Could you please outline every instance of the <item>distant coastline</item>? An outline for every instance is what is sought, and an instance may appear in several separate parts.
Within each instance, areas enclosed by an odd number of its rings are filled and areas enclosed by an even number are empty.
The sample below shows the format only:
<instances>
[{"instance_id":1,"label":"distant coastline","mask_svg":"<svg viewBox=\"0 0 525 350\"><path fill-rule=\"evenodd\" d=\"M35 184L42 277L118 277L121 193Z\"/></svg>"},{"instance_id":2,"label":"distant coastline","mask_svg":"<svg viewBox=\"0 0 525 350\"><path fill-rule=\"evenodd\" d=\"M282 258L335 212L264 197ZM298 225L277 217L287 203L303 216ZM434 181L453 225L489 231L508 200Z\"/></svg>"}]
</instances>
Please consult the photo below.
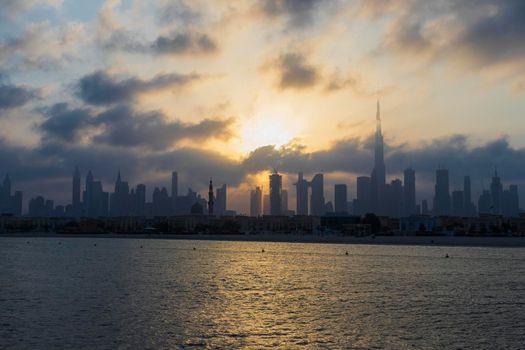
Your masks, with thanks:
<instances>
[{"instance_id":1,"label":"distant coastline","mask_svg":"<svg viewBox=\"0 0 525 350\"><path fill-rule=\"evenodd\" d=\"M512 237L448 236L368 236L362 237L330 235L306 235L284 234L254 234L250 235L238 234L148 234L144 233L134 234L99 233L69 234L61 234L50 232L28 232L26 233L14 233L0 234L0 238L4 237L37 238L41 237L50 238L108 238L131 239L153 239L186 240L227 241L270 242L303 243L351 244L362 245L403 245L426 246L452 246L475 247L496 247L525 248L525 237Z\"/></svg>"}]
</instances>

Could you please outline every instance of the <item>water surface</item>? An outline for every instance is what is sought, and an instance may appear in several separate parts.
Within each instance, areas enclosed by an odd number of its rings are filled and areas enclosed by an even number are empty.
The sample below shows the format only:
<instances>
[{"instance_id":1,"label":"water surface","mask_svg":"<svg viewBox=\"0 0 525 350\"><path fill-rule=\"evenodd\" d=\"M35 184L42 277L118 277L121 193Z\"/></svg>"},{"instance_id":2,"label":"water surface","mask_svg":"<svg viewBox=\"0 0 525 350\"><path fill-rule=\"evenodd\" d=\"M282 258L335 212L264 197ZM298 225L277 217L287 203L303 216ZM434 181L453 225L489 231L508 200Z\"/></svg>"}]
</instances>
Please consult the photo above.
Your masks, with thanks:
<instances>
[{"instance_id":1,"label":"water surface","mask_svg":"<svg viewBox=\"0 0 525 350\"><path fill-rule=\"evenodd\" d=\"M394 246L165 240L157 239L79 238L19 238L1 237L0 245L0 348L62 348L111 349L115 348L246 349L369 349L521 349L525 343L525 249Z\"/></svg>"}]
</instances>

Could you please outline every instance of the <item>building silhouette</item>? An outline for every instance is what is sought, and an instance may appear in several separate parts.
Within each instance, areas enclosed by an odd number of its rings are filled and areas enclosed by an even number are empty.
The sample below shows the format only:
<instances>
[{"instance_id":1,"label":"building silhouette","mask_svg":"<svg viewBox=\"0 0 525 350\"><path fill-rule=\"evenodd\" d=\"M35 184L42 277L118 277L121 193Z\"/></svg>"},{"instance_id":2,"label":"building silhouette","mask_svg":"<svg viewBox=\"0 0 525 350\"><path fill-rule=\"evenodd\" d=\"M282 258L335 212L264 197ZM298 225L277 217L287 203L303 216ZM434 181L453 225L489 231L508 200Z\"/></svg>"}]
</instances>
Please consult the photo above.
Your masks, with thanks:
<instances>
[{"instance_id":1,"label":"building silhouette","mask_svg":"<svg viewBox=\"0 0 525 350\"><path fill-rule=\"evenodd\" d=\"M449 173L448 169L437 169L436 172L436 181L435 188L434 201L433 212L434 216L446 216L450 215L450 206L451 202L450 198L449 181Z\"/></svg>"},{"instance_id":2,"label":"building silhouette","mask_svg":"<svg viewBox=\"0 0 525 350\"><path fill-rule=\"evenodd\" d=\"M78 167L75 167L72 184L72 201L71 205L72 205L73 216L76 217L80 217L82 213L81 196L81 177L80 172Z\"/></svg>"},{"instance_id":3,"label":"building silhouette","mask_svg":"<svg viewBox=\"0 0 525 350\"><path fill-rule=\"evenodd\" d=\"M228 185L224 184L222 186L216 189L215 206L214 211L215 209L215 214L218 216L223 216L226 214L227 210L227 186Z\"/></svg>"},{"instance_id":4,"label":"building silhouette","mask_svg":"<svg viewBox=\"0 0 525 350\"><path fill-rule=\"evenodd\" d=\"M213 216L214 214L214 193L212 180L210 179L209 185L208 198L208 214L209 216Z\"/></svg>"},{"instance_id":5,"label":"building silhouette","mask_svg":"<svg viewBox=\"0 0 525 350\"><path fill-rule=\"evenodd\" d=\"M347 185L345 184L338 184L334 185L334 212L337 214L341 214L345 215L349 214L348 205Z\"/></svg>"},{"instance_id":6,"label":"building silhouette","mask_svg":"<svg viewBox=\"0 0 525 350\"><path fill-rule=\"evenodd\" d=\"M372 212L371 201L371 178L367 176L361 176L357 178L356 185L356 192L357 196L356 200L354 204L354 214L361 216Z\"/></svg>"},{"instance_id":7,"label":"building silhouette","mask_svg":"<svg viewBox=\"0 0 525 350\"><path fill-rule=\"evenodd\" d=\"M254 217L258 217L262 216L263 213L262 208L262 191L260 187L257 187L253 190L251 190L250 197L250 216Z\"/></svg>"},{"instance_id":8,"label":"building silhouette","mask_svg":"<svg viewBox=\"0 0 525 350\"><path fill-rule=\"evenodd\" d=\"M456 190L452 192L452 209L451 214L454 216L460 217L465 216L465 205L464 198L465 200L464 191L458 190Z\"/></svg>"},{"instance_id":9,"label":"building silhouette","mask_svg":"<svg viewBox=\"0 0 525 350\"><path fill-rule=\"evenodd\" d=\"M324 176L321 172L317 174L315 174L310 183L311 191L311 197L310 201L311 205L311 215L316 216L320 216L325 214L326 210L325 206L324 187Z\"/></svg>"},{"instance_id":10,"label":"building silhouette","mask_svg":"<svg viewBox=\"0 0 525 350\"><path fill-rule=\"evenodd\" d=\"M404 170L404 174L403 201L403 216L409 216L419 214L416 205L416 184L415 171L410 168Z\"/></svg>"},{"instance_id":11,"label":"building silhouette","mask_svg":"<svg viewBox=\"0 0 525 350\"><path fill-rule=\"evenodd\" d=\"M21 191L16 191L12 196L12 185L11 180L8 174L6 174L3 181L2 185L0 185L0 215L13 215L20 216L22 213L22 207L23 195Z\"/></svg>"},{"instance_id":12,"label":"building silhouette","mask_svg":"<svg viewBox=\"0 0 525 350\"><path fill-rule=\"evenodd\" d=\"M502 212L502 195L503 189L500 177L498 175L497 169L496 169L492 178L492 179L490 187L491 201L492 200L491 204L492 208L491 213L494 214L501 214Z\"/></svg>"},{"instance_id":13,"label":"building silhouette","mask_svg":"<svg viewBox=\"0 0 525 350\"><path fill-rule=\"evenodd\" d=\"M275 216L282 215L282 207L281 209L282 201L282 176L278 174L277 170L273 170L275 171L269 176L270 193L269 197L270 209L270 214Z\"/></svg>"},{"instance_id":14,"label":"building silhouette","mask_svg":"<svg viewBox=\"0 0 525 350\"><path fill-rule=\"evenodd\" d=\"M379 100L377 101L376 124L374 156L374 165L371 176L371 211L382 216L385 212L384 207L384 196L386 180L386 169L384 159L384 143L381 126L380 105Z\"/></svg>"},{"instance_id":15,"label":"building silhouette","mask_svg":"<svg viewBox=\"0 0 525 350\"><path fill-rule=\"evenodd\" d=\"M303 173L299 171L298 175L298 179L295 184L296 190L296 211L297 215L308 215L309 211L308 210L309 203L308 198L308 192L309 186L308 181L303 178Z\"/></svg>"}]
</instances>

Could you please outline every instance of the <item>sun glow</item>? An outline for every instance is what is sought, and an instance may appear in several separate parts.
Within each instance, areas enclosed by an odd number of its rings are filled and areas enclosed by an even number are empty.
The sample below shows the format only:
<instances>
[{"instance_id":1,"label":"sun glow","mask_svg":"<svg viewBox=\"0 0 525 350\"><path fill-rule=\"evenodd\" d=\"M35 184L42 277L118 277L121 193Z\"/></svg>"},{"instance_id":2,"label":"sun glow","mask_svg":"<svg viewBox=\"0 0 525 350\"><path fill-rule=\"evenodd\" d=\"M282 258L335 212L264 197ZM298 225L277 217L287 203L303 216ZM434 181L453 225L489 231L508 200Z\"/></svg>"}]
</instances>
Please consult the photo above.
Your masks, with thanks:
<instances>
[{"instance_id":1,"label":"sun glow","mask_svg":"<svg viewBox=\"0 0 525 350\"><path fill-rule=\"evenodd\" d=\"M240 147L243 152L248 152L262 146L271 145L278 147L288 143L297 136L297 131L291 119L291 113L283 111L266 111L255 114L253 117L246 120L241 127L239 134L240 138Z\"/></svg>"}]
</instances>

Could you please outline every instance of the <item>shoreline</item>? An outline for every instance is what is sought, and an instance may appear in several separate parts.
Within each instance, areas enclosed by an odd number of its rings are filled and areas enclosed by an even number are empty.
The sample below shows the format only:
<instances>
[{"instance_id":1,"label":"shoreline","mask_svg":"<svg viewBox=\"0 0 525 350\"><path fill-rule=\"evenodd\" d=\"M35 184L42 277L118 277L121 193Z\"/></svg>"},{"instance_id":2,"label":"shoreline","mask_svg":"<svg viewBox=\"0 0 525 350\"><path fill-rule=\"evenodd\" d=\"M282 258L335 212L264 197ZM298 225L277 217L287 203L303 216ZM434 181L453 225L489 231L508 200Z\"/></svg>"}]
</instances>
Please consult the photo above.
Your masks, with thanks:
<instances>
[{"instance_id":1,"label":"shoreline","mask_svg":"<svg viewBox=\"0 0 525 350\"><path fill-rule=\"evenodd\" d=\"M117 234L113 233L91 234L61 234L50 232L29 232L27 233L16 233L0 234L0 238L4 237L9 238L105 238L132 239L155 239L178 240L223 241L262 242L289 243L311 243L334 244L367 245L397 245L420 246L447 246L472 247L517 248L525 248L525 237L479 237L443 236L374 236L359 237L347 236L331 236L280 234L258 234L254 235L212 234L186 234L182 235L168 234Z\"/></svg>"}]
</instances>

